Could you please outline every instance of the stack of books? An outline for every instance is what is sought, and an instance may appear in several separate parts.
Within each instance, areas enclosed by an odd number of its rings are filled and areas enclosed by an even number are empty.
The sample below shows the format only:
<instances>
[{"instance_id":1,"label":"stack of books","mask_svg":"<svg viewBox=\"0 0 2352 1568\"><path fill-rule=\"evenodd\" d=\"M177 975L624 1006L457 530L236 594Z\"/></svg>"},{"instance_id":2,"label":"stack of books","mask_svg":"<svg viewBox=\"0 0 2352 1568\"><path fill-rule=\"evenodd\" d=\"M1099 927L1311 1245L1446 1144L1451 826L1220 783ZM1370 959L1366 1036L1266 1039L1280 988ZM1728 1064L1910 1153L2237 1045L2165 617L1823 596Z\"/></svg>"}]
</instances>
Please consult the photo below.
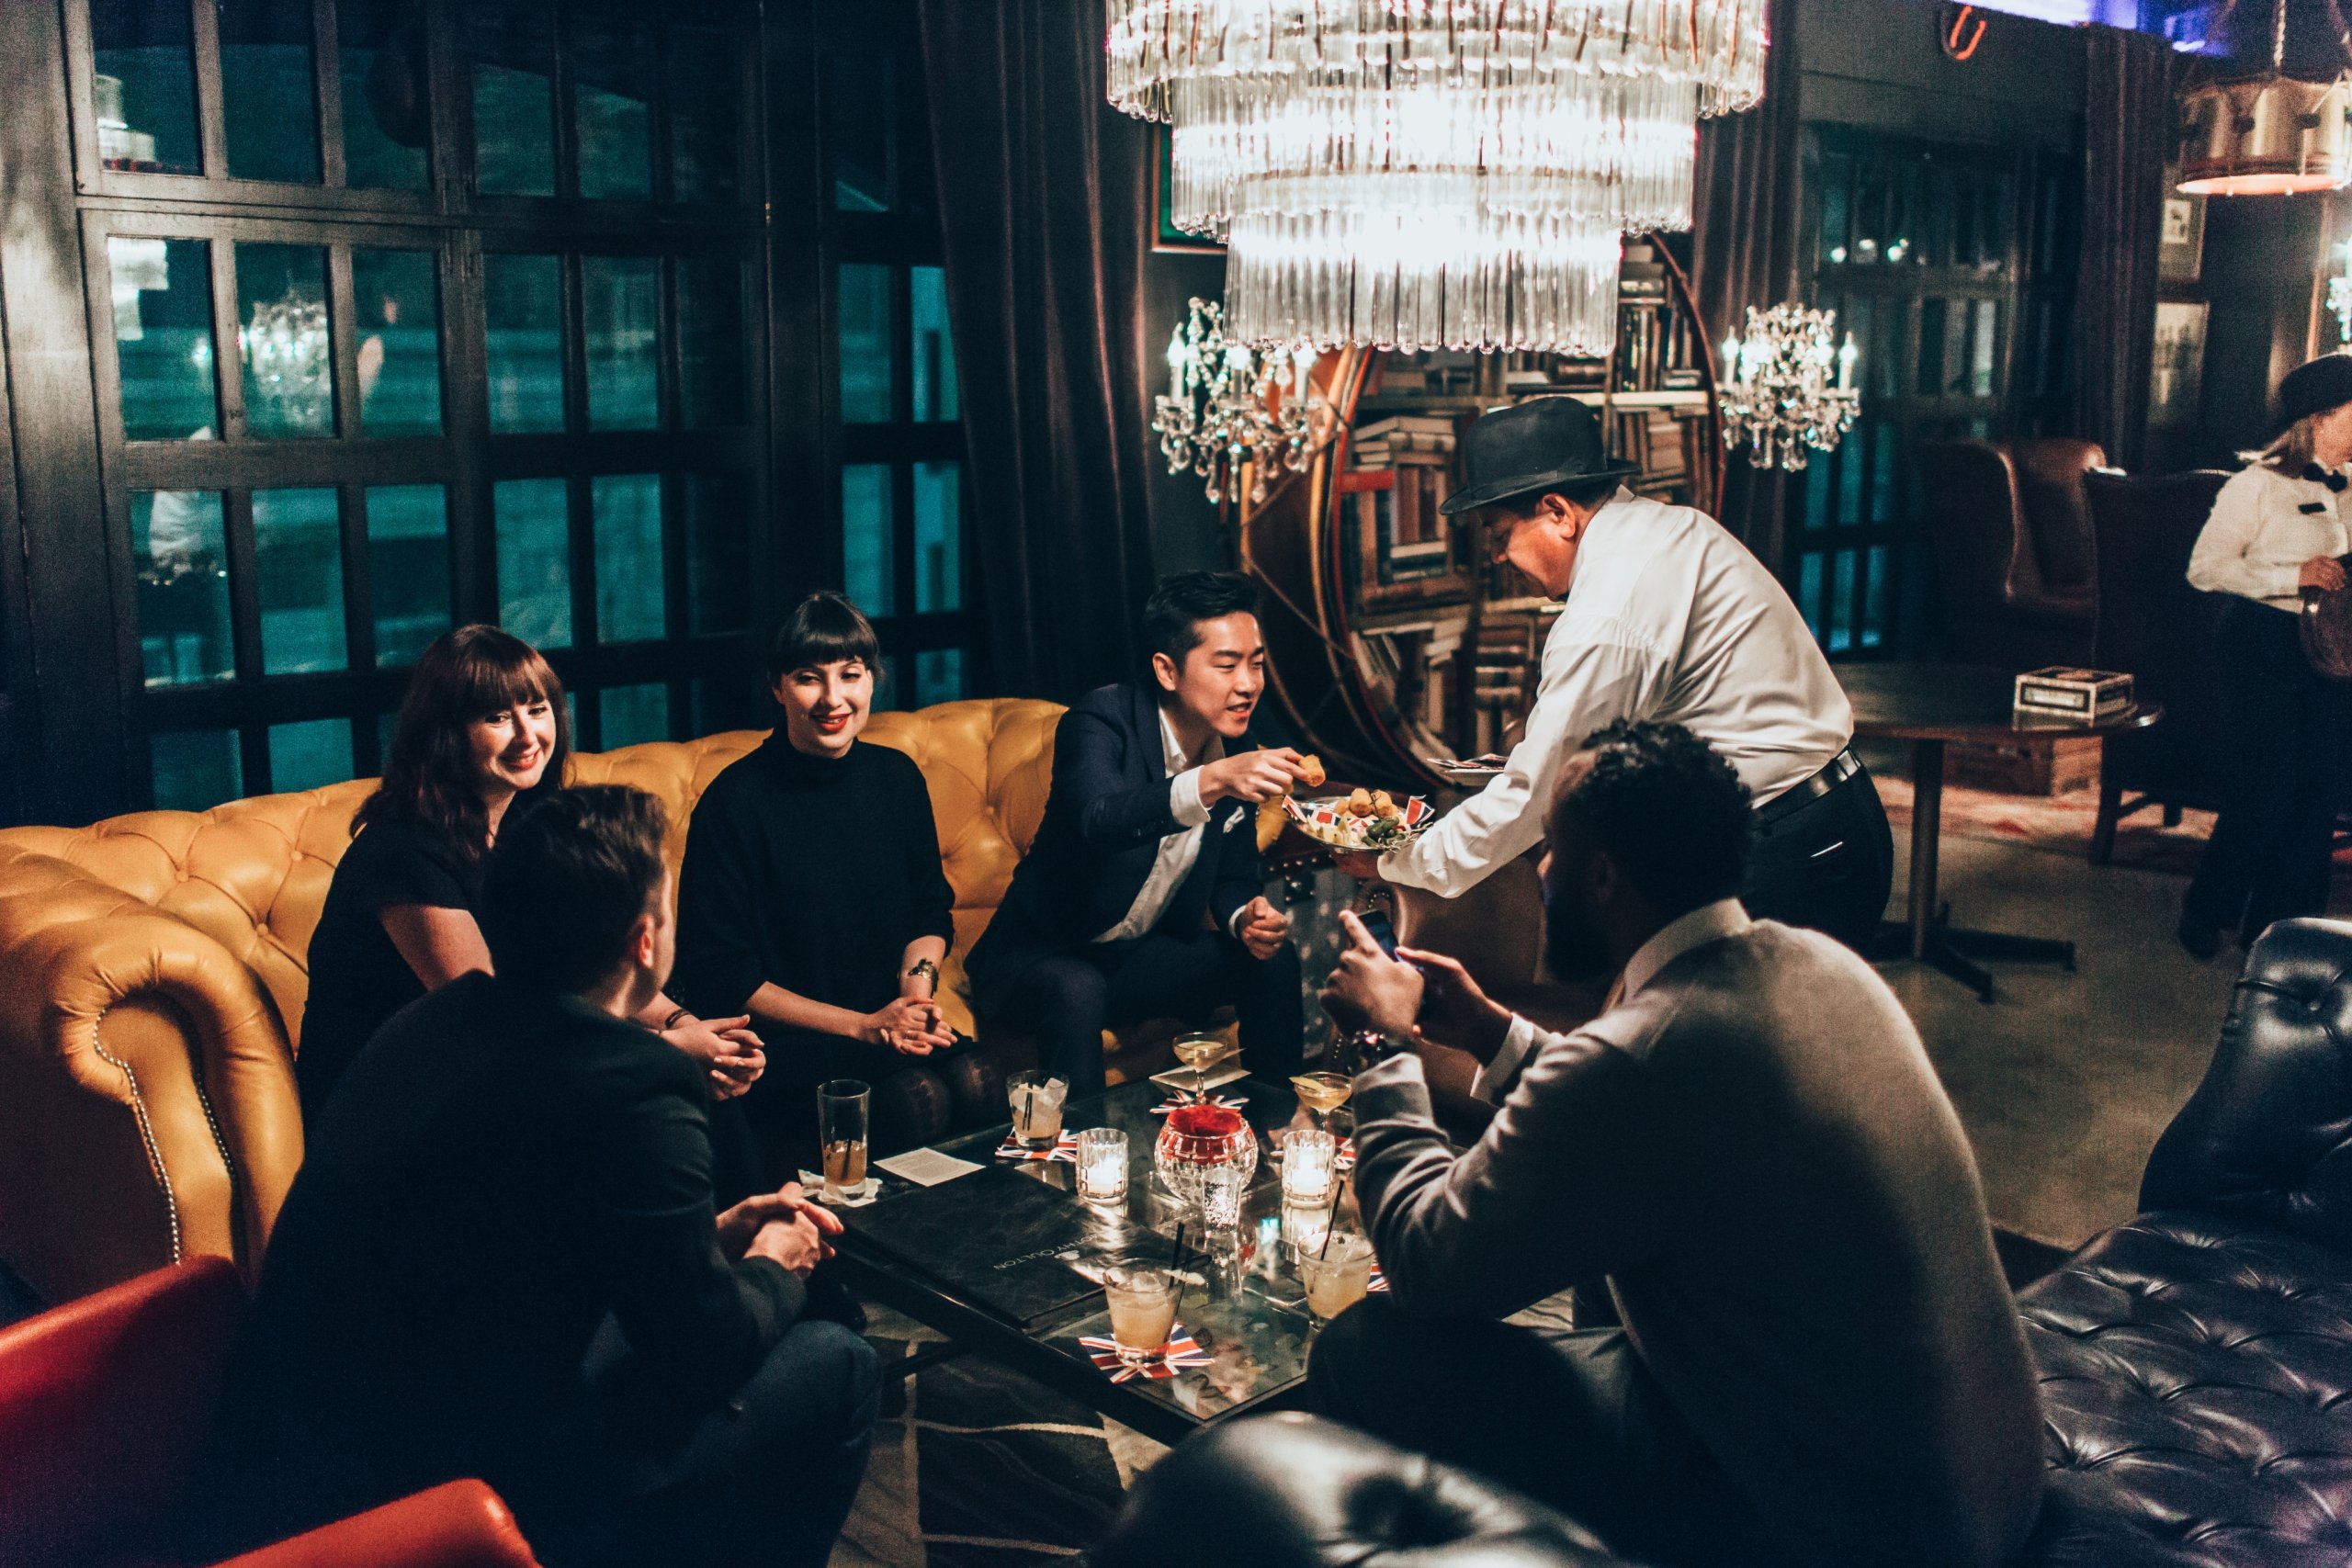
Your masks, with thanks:
<instances>
[{"instance_id":1,"label":"stack of books","mask_svg":"<svg viewBox=\"0 0 2352 1568\"><path fill-rule=\"evenodd\" d=\"M1441 460L1455 448L1454 423L1448 417L1427 415L1394 415L1356 428L1350 436L1351 464L1356 468L1388 468L1408 454L1428 454Z\"/></svg>"}]
</instances>

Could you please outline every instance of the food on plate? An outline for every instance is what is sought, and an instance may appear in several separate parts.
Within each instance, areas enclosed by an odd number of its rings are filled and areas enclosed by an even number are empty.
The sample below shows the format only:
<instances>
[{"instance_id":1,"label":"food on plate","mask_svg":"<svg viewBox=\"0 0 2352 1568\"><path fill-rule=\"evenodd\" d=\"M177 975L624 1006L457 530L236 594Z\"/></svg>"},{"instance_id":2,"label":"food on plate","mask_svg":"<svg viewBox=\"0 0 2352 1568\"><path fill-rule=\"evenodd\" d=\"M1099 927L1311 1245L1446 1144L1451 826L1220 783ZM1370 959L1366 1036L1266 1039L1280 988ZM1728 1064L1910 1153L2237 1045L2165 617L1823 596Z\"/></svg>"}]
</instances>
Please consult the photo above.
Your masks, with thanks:
<instances>
[{"instance_id":1,"label":"food on plate","mask_svg":"<svg viewBox=\"0 0 2352 1568\"><path fill-rule=\"evenodd\" d=\"M1371 793L1366 789L1360 787L1354 790L1348 798L1345 808L1350 814L1360 818L1374 816L1375 809Z\"/></svg>"},{"instance_id":2,"label":"food on plate","mask_svg":"<svg viewBox=\"0 0 2352 1568\"><path fill-rule=\"evenodd\" d=\"M1399 815L1399 809L1393 798L1384 790L1374 790L1371 800L1374 815L1383 818L1394 818Z\"/></svg>"}]
</instances>

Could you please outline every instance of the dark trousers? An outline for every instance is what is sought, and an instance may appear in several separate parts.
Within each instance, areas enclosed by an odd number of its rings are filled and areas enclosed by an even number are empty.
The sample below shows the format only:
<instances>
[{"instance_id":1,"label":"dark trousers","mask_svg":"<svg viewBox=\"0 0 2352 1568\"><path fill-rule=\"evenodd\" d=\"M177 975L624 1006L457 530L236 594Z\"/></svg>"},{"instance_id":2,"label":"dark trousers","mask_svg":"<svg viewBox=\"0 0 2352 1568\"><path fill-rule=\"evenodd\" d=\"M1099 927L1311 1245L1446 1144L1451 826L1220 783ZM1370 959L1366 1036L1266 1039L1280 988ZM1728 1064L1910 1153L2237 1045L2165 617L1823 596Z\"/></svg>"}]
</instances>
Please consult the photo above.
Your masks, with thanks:
<instances>
[{"instance_id":1,"label":"dark trousers","mask_svg":"<svg viewBox=\"0 0 2352 1568\"><path fill-rule=\"evenodd\" d=\"M537 1557L551 1568L611 1568L657 1562L688 1568L822 1568L862 1482L879 1398L879 1362L865 1341L836 1323L803 1319L787 1331L729 1402L697 1419L667 1419L647 1412L659 1404L660 1389L609 1319L589 1352L588 1368L598 1407L588 1429L566 1434L547 1455L498 1483Z\"/></svg>"},{"instance_id":2,"label":"dark trousers","mask_svg":"<svg viewBox=\"0 0 2352 1568\"><path fill-rule=\"evenodd\" d=\"M1042 1068L1068 1081L1072 1098L1102 1093L1105 1082L1101 1031L1155 1018L1174 1018L1199 1026L1222 1004L1238 1010L1243 1064L1253 1076L1279 1082L1298 1072L1303 1063L1304 1024L1300 963L1295 947L1287 941L1267 960L1252 958L1244 945L1228 935L1203 931L1182 935L1153 931L1137 940L1095 944L1038 961L1014 982L998 1016L1005 1023L1036 1037Z\"/></svg>"},{"instance_id":3,"label":"dark trousers","mask_svg":"<svg viewBox=\"0 0 2352 1568\"><path fill-rule=\"evenodd\" d=\"M1865 953L1876 942L1892 887L1894 850L1891 829L1868 769L1859 769L1831 790L1780 815L1768 807L1758 811L1742 901L1752 917L1817 930Z\"/></svg>"},{"instance_id":4,"label":"dark trousers","mask_svg":"<svg viewBox=\"0 0 2352 1568\"><path fill-rule=\"evenodd\" d=\"M987 1054L967 1037L922 1056L910 1056L881 1044L814 1032L772 1030L763 1032L768 1066L746 1094L714 1106L713 1135L721 1170L731 1176L747 1158L752 1184L742 1191L769 1190L817 1166L817 1088L825 1081L848 1077L869 1085L869 1146L873 1156L887 1156L1004 1120L1008 1114L1001 1077ZM731 1188L720 1182L722 1202Z\"/></svg>"},{"instance_id":5,"label":"dark trousers","mask_svg":"<svg viewBox=\"0 0 2352 1568\"><path fill-rule=\"evenodd\" d=\"M1307 1368L1309 1397L1318 1411L1391 1442L1488 1477L1559 1509L1592 1530L1614 1551L1666 1568L1734 1568L1780 1562L1758 1540L1762 1527L1655 1382L1622 1331L1547 1332L1495 1322L1416 1319L1382 1296L1368 1297L1321 1329Z\"/></svg>"},{"instance_id":6,"label":"dark trousers","mask_svg":"<svg viewBox=\"0 0 2352 1568\"><path fill-rule=\"evenodd\" d=\"M2215 630L2214 665L2231 713L2222 810L2184 902L2184 924L2239 931L2249 943L2278 919L2324 914L2330 887L2332 835L2342 792L2348 688L2316 675L2302 656L2296 616L2251 601L2233 597L2221 612Z\"/></svg>"}]
</instances>

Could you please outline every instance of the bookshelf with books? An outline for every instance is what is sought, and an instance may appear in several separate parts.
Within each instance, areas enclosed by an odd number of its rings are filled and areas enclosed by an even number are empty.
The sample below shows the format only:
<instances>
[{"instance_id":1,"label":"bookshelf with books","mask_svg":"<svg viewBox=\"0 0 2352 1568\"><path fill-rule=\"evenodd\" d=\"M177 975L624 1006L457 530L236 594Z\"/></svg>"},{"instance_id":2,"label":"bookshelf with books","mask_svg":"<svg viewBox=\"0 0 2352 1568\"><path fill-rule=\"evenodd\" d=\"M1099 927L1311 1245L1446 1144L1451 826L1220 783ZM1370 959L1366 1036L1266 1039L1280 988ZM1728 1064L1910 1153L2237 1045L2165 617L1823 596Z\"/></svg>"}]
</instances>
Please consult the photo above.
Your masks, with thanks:
<instances>
[{"instance_id":1,"label":"bookshelf with books","mask_svg":"<svg viewBox=\"0 0 2352 1568\"><path fill-rule=\"evenodd\" d=\"M1438 507L1461 484L1460 443L1469 423L1488 410L1541 396L1576 396L1600 412L1612 452L1640 466L1628 486L1642 495L1713 511L1719 491L1723 457L1710 348L1679 270L1662 248L1638 241L1626 245L1616 350L1601 359L1531 353L1385 352L1353 347L1326 355L1316 374L1338 414L1340 429L1309 467L1243 515L1242 559L1271 589L1267 632L1275 655L1274 694L1303 732L1356 777L1405 781L1437 793L1447 787L1425 759L1506 750L1517 740L1533 697L1543 637L1558 613L1510 568L1488 561L1473 516L1443 517Z\"/></svg>"}]
</instances>

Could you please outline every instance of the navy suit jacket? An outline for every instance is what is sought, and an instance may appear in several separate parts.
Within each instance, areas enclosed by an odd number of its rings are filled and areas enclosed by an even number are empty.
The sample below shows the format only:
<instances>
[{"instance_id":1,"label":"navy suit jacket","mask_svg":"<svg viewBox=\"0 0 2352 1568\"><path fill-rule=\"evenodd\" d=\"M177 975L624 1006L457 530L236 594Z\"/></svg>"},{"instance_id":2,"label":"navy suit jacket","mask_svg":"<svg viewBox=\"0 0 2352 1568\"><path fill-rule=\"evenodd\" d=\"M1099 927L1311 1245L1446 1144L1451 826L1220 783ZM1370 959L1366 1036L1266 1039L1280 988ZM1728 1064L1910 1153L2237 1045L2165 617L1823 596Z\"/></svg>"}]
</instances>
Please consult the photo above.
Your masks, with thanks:
<instances>
[{"instance_id":1,"label":"navy suit jacket","mask_svg":"<svg viewBox=\"0 0 2352 1568\"><path fill-rule=\"evenodd\" d=\"M996 1011L1022 975L1044 957L1078 950L1125 919L1152 870L1163 838L1185 830L1174 818L1156 690L1134 680L1100 688L1082 697L1065 713L1057 731L1049 796L1037 837L1017 869L1003 901L967 962L981 1015ZM1199 857L1153 929L1180 933L1200 931L1207 920L1227 931L1236 911L1264 889L1255 830L1255 807L1229 797L1211 807ZM1254 747L1245 739L1227 742L1228 753Z\"/></svg>"}]
</instances>

